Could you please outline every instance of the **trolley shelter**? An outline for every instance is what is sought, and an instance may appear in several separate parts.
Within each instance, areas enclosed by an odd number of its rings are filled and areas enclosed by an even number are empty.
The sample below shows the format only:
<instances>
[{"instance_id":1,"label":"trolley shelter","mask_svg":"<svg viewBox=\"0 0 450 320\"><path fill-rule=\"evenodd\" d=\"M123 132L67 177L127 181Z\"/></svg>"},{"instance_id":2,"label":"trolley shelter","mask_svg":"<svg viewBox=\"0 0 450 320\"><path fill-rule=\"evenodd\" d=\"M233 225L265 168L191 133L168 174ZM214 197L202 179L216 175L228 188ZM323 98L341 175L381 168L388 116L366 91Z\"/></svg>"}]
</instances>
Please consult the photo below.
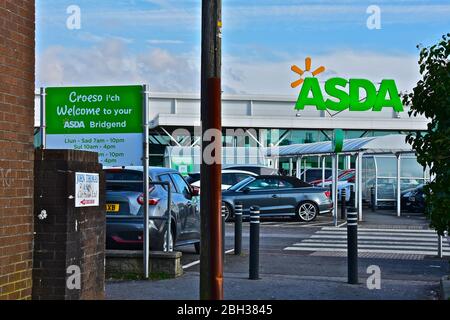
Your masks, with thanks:
<instances>
[{"instance_id":1,"label":"trolley shelter","mask_svg":"<svg viewBox=\"0 0 450 320\"><path fill-rule=\"evenodd\" d=\"M397 215L401 217L401 192L426 182L430 180L429 170L423 167L417 162L415 153L410 144L406 143L406 135L397 134L378 137L369 137L344 140L342 151L335 154L331 141L306 144L299 144L277 147L272 147L267 149L266 155L274 164L278 168L281 159L289 161L292 175L301 178L307 168L305 160L314 156L319 168L322 168L322 181L328 178L325 174L326 165L331 158L332 176L332 195L334 206L333 216L337 219L338 196L338 183L339 161L342 156L341 161L347 169L355 168L355 178L352 187L354 194L354 204L357 209L359 220L363 220L362 203L370 200L370 189L375 188L375 205L384 206L395 206Z\"/></svg>"}]
</instances>

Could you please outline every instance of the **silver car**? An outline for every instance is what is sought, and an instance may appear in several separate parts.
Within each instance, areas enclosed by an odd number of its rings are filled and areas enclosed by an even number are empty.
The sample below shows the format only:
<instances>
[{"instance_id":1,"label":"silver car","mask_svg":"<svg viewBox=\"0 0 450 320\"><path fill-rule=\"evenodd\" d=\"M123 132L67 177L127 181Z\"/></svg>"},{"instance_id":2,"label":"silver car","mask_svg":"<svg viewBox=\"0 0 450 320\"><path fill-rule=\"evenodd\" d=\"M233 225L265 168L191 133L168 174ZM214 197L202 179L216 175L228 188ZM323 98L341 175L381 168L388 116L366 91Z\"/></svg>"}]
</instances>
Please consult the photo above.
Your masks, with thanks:
<instances>
[{"instance_id":1,"label":"silver car","mask_svg":"<svg viewBox=\"0 0 450 320\"><path fill-rule=\"evenodd\" d=\"M150 180L154 182L169 182L171 186L171 198L172 202L171 209L171 235L169 244L166 243L166 218L168 214L167 205L168 193L165 187L158 185L151 185L149 202L150 228L150 249L155 250L165 250L168 244L170 250L175 246L193 244L197 253L200 249L200 220L198 198L197 192L191 188L177 171L171 169L150 167ZM143 193L143 167L124 167L122 168L105 168L106 178L106 248L111 249L143 249L143 214L144 208Z\"/></svg>"},{"instance_id":2,"label":"silver car","mask_svg":"<svg viewBox=\"0 0 450 320\"><path fill-rule=\"evenodd\" d=\"M333 204L330 198L330 192L328 188L314 187L294 177L269 175L271 176L266 176L250 177L233 186L227 190L222 192L222 200L226 209L226 219L232 219L236 203L240 201L243 205L243 215L248 217L250 206L259 206L261 217L268 217L291 216L303 221L308 222L312 221L320 214L330 213L333 208Z\"/></svg>"}]
</instances>

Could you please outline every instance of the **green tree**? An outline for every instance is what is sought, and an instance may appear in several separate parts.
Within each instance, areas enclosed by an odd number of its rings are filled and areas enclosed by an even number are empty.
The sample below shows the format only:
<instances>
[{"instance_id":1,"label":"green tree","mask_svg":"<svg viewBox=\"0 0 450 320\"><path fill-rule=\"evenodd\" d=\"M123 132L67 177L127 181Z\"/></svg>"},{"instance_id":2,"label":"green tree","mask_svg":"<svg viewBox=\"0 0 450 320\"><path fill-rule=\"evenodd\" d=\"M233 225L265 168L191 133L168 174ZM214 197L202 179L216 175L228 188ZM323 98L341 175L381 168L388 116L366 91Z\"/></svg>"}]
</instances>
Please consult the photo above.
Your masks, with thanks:
<instances>
[{"instance_id":1,"label":"green tree","mask_svg":"<svg viewBox=\"0 0 450 320\"><path fill-rule=\"evenodd\" d=\"M411 108L409 112L409 116L425 115L430 121L426 132L408 135L407 140L416 151L418 161L421 165L429 167L433 180L424 188L426 209L431 222L431 226L442 235L446 231L450 231L450 64L449 60L450 52L450 33L448 33L436 44L427 48L418 47L420 51L419 64L422 79L417 84L412 93L407 94L403 96L404 105L409 105Z\"/></svg>"}]
</instances>

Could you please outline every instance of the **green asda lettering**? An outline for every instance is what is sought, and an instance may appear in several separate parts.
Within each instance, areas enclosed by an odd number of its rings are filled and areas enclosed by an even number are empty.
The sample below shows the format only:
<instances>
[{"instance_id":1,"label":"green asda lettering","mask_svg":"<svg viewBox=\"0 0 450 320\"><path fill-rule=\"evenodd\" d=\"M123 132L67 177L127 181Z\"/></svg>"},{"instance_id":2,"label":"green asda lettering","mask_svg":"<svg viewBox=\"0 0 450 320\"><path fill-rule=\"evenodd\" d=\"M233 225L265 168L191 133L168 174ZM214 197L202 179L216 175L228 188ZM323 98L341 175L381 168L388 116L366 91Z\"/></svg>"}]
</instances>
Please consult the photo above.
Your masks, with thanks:
<instances>
[{"instance_id":1,"label":"green asda lettering","mask_svg":"<svg viewBox=\"0 0 450 320\"><path fill-rule=\"evenodd\" d=\"M338 77L327 80L324 87L325 91L329 98L325 100L317 78L309 77L304 80L296 105L296 110L303 110L305 106L314 106L319 110L325 110L342 111L348 109L351 111L365 111L369 110L376 111L380 111L385 107L393 108L397 112L403 112L403 106L394 80L386 79L382 81L377 92L375 85L371 81L364 79L352 79L348 80Z\"/></svg>"}]
</instances>

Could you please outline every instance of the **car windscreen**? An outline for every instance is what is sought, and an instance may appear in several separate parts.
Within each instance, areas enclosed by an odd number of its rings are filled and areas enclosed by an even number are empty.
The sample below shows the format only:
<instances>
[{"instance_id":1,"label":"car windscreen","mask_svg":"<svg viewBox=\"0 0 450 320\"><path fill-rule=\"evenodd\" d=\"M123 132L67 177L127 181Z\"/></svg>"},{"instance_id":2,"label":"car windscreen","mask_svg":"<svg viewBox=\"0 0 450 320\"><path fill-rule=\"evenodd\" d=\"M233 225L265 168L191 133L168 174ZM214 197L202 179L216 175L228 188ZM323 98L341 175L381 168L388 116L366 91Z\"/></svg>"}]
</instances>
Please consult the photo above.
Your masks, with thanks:
<instances>
[{"instance_id":1,"label":"car windscreen","mask_svg":"<svg viewBox=\"0 0 450 320\"><path fill-rule=\"evenodd\" d=\"M189 175L185 177L186 182L188 182L190 184L194 183L200 180L200 173L190 173L192 174L187 174Z\"/></svg>"},{"instance_id":2,"label":"car windscreen","mask_svg":"<svg viewBox=\"0 0 450 320\"><path fill-rule=\"evenodd\" d=\"M131 191L142 192L143 188L143 172L134 170L105 170L106 180L106 191Z\"/></svg>"},{"instance_id":3,"label":"car windscreen","mask_svg":"<svg viewBox=\"0 0 450 320\"><path fill-rule=\"evenodd\" d=\"M256 178L252 177L249 177L239 182L228 189L228 190L232 190L233 191L237 190L242 187L242 186L247 184L249 182L254 180Z\"/></svg>"}]
</instances>

